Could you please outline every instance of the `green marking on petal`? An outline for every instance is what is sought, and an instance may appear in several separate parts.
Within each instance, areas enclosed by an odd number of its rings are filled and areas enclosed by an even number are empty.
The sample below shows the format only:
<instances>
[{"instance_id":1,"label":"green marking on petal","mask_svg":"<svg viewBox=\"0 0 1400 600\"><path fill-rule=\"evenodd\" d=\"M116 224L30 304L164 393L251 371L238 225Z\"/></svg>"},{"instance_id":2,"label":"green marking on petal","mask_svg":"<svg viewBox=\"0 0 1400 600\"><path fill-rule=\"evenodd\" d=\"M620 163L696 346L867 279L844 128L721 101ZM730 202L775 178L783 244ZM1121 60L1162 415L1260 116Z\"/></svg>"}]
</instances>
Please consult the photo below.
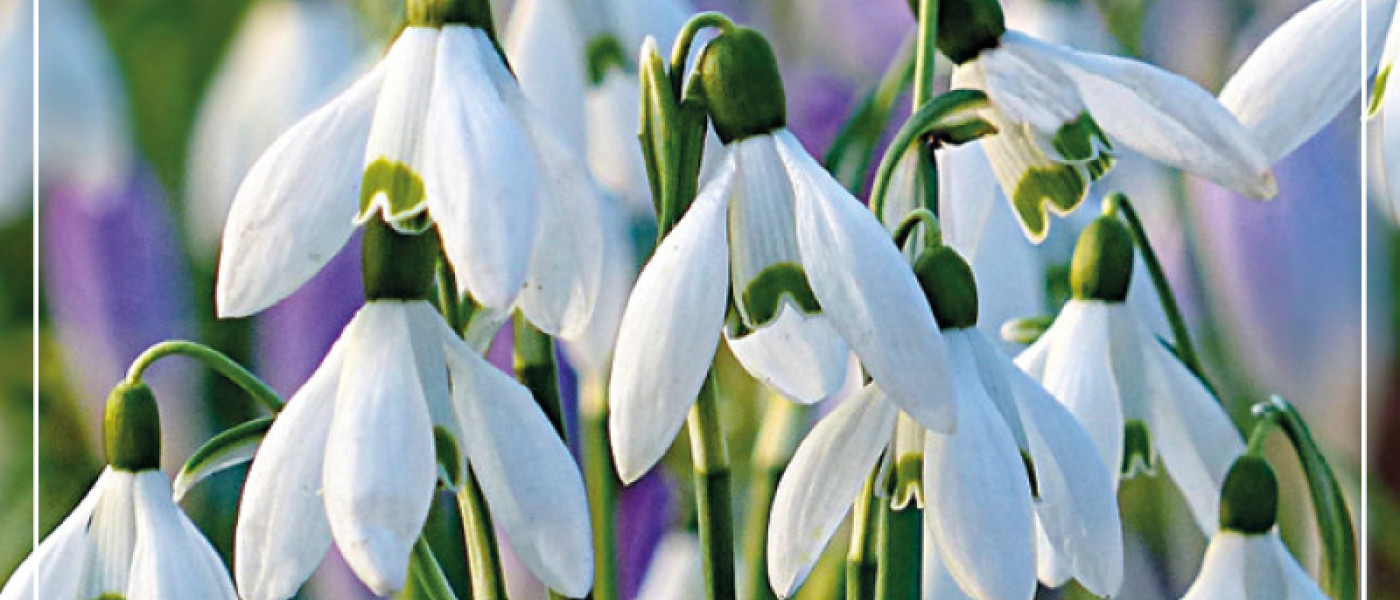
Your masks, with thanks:
<instances>
[{"instance_id":1,"label":"green marking on petal","mask_svg":"<svg viewBox=\"0 0 1400 600\"><path fill-rule=\"evenodd\" d=\"M1387 88L1388 79L1393 65L1387 64L1380 69L1375 79L1372 96L1368 105L1367 116L1372 117L1378 113L1382 104Z\"/></svg>"},{"instance_id":2,"label":"green marking on petal","mask_svg":"<svg viewBox=\"0 0 1400 600\"><path fill-rule=\"evenodd\" d=\"M380 212L384 221L401 233L422 233L431 224L427 216L427 202L424 184L420 176L405 163L379 158L366 167L362 181L360 200L360 213L355 221L362 224L372 218L376 212Z\"/></svg>"},{"instance_id":3,"label":"green marking on petal","mask_svg":"<svg viewBox=\"0 0 1400 600\"><path fill-rule=\"evenodd\" d=\"M620 42L612 35L604 34L596 37L589 41L586 47L585 54L590 83L595 86L600 85L609 71L614 68L627 69L630 64L627 57L626 52Z\"/></svg>"},{"instance_id":4,"label":"green marking on petal","mask_svg":"<svg viewBox=\"0 0 1400 600\"><path fill-rule=\"evenodd\" d=\"M1131 478L1141 474L1150 476L1155 475L1155 457L1152 444L1150 431L1144 421L1133 419L1125 422L1124 443L1124 452L1121 472L1125 478Z\"/></svg>"},{"instance_id":5,"label":"green marking on petal","mask_svg":"<svg viewBox=\"0 0 1400 600\"><path fill-rule=\"evenodd\" d=\"M1088 185L1085 174L1073 165L1056 165L1047 167L1034 167L1027 169L1018 183L1011 197L1013 208L1022 224L1033 240L1038 241L1044 238L1048 229L1048 203L1057 213L1065 214L1077 208L1087 195Z\"/></svg>"},{"instance_id":6,"label":"green marking on petal","mask_svg":"<svg viewBox=\"0 0 1400 600\"><path fill-rule=\"evenodd\" d=\"M799 309L806 314L817 314L821 312L821 308L810 287L802 267L796 263L783 262L773 264L767 267L751 280L743 292L740 299L751 328L755 329L771 323L777 316L785 296Z\"/></svg>"},{"instance_id":7,"label":"green marking on petal","mask_svg":"<svg viewBox=\"0 0 1400 600\"><path fill-rule=\"evenodd\" d=\"M94 599L95 600L126 600L125 596L121 594L111 593L104 593Z\"/></svg>"},{"instance_id":8,"label":"green marking on petal","mask_svg":"<svg viewBox=\"0 0 1400 600\"><path fill-rule=\"evenodd\" d=\"M895 465L895 486L891 506L897 510L902 510L908 506L912 499L916 507L923 508L922 492L923 486L922 476L923 474L924 458L921 452L912 452L903 454L897 458Z\"/></svg>"},{"instance_id":9,"label":"green marking on petal","mask_svg":"<svg viewBox=\"0 0 1400 600\"><path fill-rule=\"evenodd\" d=\"M1097 126L1087 113L1081 113L1077 119L1063 125L1056 133L1052 141L1053 148L1060 154L1061 158L1067 161L1086 161L1092 159L1096 153L1094 142Z\"/></svg>"},{"instance_id":10,"label":"green marking on petal","mask_svg":"<svg viewBox=\"0 0 1400 600\"><path fill-rule=\"evenodd\" d=\"M1029 484L1033 498L1038 500L1040 497L1040 493L1033 459L1027 451L1021 449L1020 455L1028 477Z\"/></svg>"}]
</instances>

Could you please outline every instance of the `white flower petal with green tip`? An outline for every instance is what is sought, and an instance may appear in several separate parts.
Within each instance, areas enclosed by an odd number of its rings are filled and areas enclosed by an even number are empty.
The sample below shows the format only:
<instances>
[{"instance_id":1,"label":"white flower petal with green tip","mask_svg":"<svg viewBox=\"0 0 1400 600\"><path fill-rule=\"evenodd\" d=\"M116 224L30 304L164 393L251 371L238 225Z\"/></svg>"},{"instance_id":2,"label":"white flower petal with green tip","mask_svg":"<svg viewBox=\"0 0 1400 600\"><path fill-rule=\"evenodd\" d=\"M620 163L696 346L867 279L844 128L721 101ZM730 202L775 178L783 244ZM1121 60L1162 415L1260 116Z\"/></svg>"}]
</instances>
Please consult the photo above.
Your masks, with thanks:
<instances>
[{"instance_id":1,"label":"white flower petal with green tip","mask_svg":"<svg viewBox=\"0 0 1400 600\"><path fill-rule=\"evenodd\" d=\"M592 585L592 552L590 526L582 478L572 456L527 389L476 354L444 327L442 337L451 374L453 400L463 429L466 454L497 525L505 532L517 556L550 588L574 598L585 597Z\"/></svg>"},{"instance_id":2,"label":"white flower petal with green tip","mask_svg":"<svg viewBox=\"0 0 1400 600\"><path fill-rule=\"evenodd\" d=\"M333 258L353 233L366 145L380 87L386 76L383 62L343 93L305 118L277 139L255 162L233 200L223 234L215 297L217 315L222 318L241 317L258 312L286 297L315 275L326 262Z\"/></svg>"},{"instance_id":3,"label":"white flower petal with green tip","mask_svg":"<svg viewBox=\"0 0 1400 600\"><path fill-rule=\"evenodd\" d=\"M1034 39L1015 31L1007 31L1002 36L998 47L984 51L973 61L959 65L955 78L975 82L970 86L954 83L954 87L975 87L985 91L995 111L1011 124L1042 136L1052 136L1064 126L1078 119L1085 111L1085 101L1051 55L1029 41Z\"/></svg>"},{"instance_id":4,"label":"white flower petal with green tip","mask_svg":"<svg viewBox=\"0 0 1400 600\"><path fill-rule=\"evenodd\" d=\"M958 400L958 430L953 435L926 435L923 480L926 513L936 516L924 521L942 552L943 563L951 576L968 595L978 599L1031 600L1036 588L1036 564L1032 493L1022 457L1000 414L988 403L960 396Z\"/></svg>"},{"instance_id":5,"label":"white flower petal with green tip","mask_svg":"<svg viewBox=\"0 0 1400 600\"><path fill-rule=\"evenodd\" d=\"M406 581L410 551L426 520L438 473L431 421L414 358L406 307L399 301L372 301L365 305L347 330L346 355L327 441L323 480L326 515L333 537L351 569L377 595L386 595L400 590Z\"/></svg>"},{"instance_id":6,"label":"white flower petal with green tip","mask_svg":"<svg viewBox=\"0 0 1400 600\"><path fill-rule=\"evenodd\" d=\"M1038 546L1038 572L1042 582L1051 586L1061 586L1070 575L1078 579L1085 588L1102 597L1116 597L1123 581L1123 541L1117 501L1110 472L1089 435L1074 417L1041 386L1008 361L1005 365L1023 420L1035 473L1039 501L1035 504L1040 538L1049 546Z\"/></svg>"},{"instance_id":7,"label":"white flower petal with green tip","mask_svg":"<svg viewBox=\"0 0 1400 600\"><path fill-rule=\"evenodd\" d=\"M957 412L952 402L944 344L925 298L905 260L877 219L824 170L786 129L774 134L797 196L796 217L799 247L809 283L827 318L855 352L882 390L902 409L926 427L939 431L953 431Z\"/></svg>"},{"instance_id":8,"label":"white flower petal with green tip","mask_svg":"<svg viewBox=\"0 0 1400 600\"><path fill-rule=\"evenodd\" d=\"M82 598L97 598L109 593L124 596L129 584L132 561L132 552L138 536L136 527L134 499L135 475L128 471L111 469L95 506L88 530L87 558L80 593Z\"/></svg>"},{"instance_id":9,"label":"white flower petal with green tip","mask_svg":"<svg viewBox=\"0 0 1400 600\"><path fill-rule=\"evenodd\" d=\"M1047 345L1043 375L1038 379L1046 390L1069 410L1093 440L1116 490L1124 445L1124 421L1118 385L1114 378L1110 353L1110 307L1101 302L1075 299L1067 303L1043 339ZM1031 360L1018 358L1017 363L1024 369Z\"/></svg>"},{"instance_id":10,"label":"white flower petal with green tip","mask_svg":"<svg viewBox=\"0 0 1400 600\"><path fill-rule=\"evenodd\" d=\"M802 403L813 403L840 391L846 377L848 349L846 343L823 314L809 315L796 308L790 302L782 301L777 317L770 323L736 338L726 328L725 339L735 357L750 374L789 398Z\"/></svg>"},{"instance_id":11,"label":"white flower petal with green tip","mask_svg":"<svg viewBox=\"0 0 1400 600\"><path fill-rule=\"evenodd\" d=\"M566 145L545 118L532 108L518 91L502 92L509 103L516 96L516 109L528 115L521 119L533 139L542 184L539 206L541 222L535 240L524 288L519 295L519 307L536 326L547 333L566 339L577 339L588 325L603 277L603 244L600 199L602 192L575 151Z\"/></svg>"},{"instance_id":12,"label":"white flower petal with green tip","mask_svg":"<svg viewBox=\"0 0 1400 600\"><path fill-rule=\"evenodd\" d=\"M1198 576L1181 600L1303 600L1288 595L1275 547L1266 535L1247 535L1232 531L1224 531L1212 538L1206 550Z\"/></svg>"},{"instance_id":13,"label":"white flower petal with green tip","mask_svg":"<svg viewBox=\"0 0 1400 600\"><path fill-rule=\"evenodd\" d=\"M1222 88L1218 99L1252 134L1271 163L1280 160L1318 132L1344 108L1353 104L1363 82L1353 69L1344 67L1355 63L1362 50L1362 20L1359 0L1319 0L1299 11L1265 38ZM1376 35L1382 31L1375 26Z\"/></svg>"},{"instance_id":14,"label":"white flower petal with green tip","mask_svg":"<svg viewBox=\"0 0 1400 600\"><path fill-rule=\"evenodd\" d=\"M558 127L567 145L579 149L585 148L586 138L583 104L587 82L588 66L585 62L585 48L589 41L575 23L575 11L581 10L568 2L560 0L522 0L515 3L503 32L504 47L521 89ZM634 111L632 123L635 143L636 115ZM635 96L638 89L635 85L630 91Z\"/></svg>"},{"instance_id":15,"label":"white flower petal with green tip","mask_svg":"<svg viewBox=\"0 0 1400 600\"><path fill-rule=\"evenodd\" d=\"M418 215L427 209L422 187L424 172L423 150L426 138L442 134L428 128L429 113L435 97L433 91L436 82L446 80L437 73L437 54L441 32L437 28L410 26L403 30L384 59L386 76L381 88L365 150L364 165L367 169L365 184L374 184L368 169L374 164L386 161L406 169L413 180L405 181L396 178L387 189L362 189L359 219L374 218L375 214L394 226L402 219Z\"/></svg>"},{"instance_id":16,"label":"white flower petal with green tip","mask_svg":"<svg viewBox=\"0 0 1400 600\"><path fill-rule=\"evenodd\" d=\"M817 562L831 537L853 504L892 436L898 410L872 383L845 400L817 424L799 446L780 480L773 500L767 540L768 556L767 560L768 576L774 591L781 599L792 596Z\"/></svg>"},{"instance_id":17,"label":"white flower petal with green tip","mask_svg":"<svg viewBox=\"0 0 1400 600\"><path fill-rule=\"evenodd\" d=\"M618 332L609 390L610 407L609 427L616 466L623 483L633 482L648 471L672 443L702 385L720 339L728 296L728 254L725 242L726 211L732 171L726 166L726 172L706 186L674 229L663 239L641 273L629 300Z\"/></svg>"},{"instance_id":18,"label":"white flower petal with green tip","mask_svg":"<svg viewBox=\"0 0 1400 600\"><path fill-rule=\"evenodd\" d=\"M183 600L194 598L217 600L233 600L237 598L222 562L210 544L172 501L169 481L162 472L151 470L136 474L134 491L137 538L132 555L131 585L123 597L156 600Z\"/></svg>"},{"instance_id":19,"label":"white flower petal with green tip","mask_svg":"<svg viewBox=\"0 0 1400 600\"><path fill-rule=\"evenodd\" d=\"M1271 162L1247 129L1208 92L1187 79L1141 62L1118 57L1085 53L1019 36L1020 43L1032 45L1057 57L1063 70L1076 85L1093 118L1110 139L1132 148L1152 159L1213 181L1241 193L1259 198L1268 198L1277 194L1277 186L1270 167Z\"/></svg>"},{"instance_id":20,"label":"white flower petal with green tip","mask_svg":"<svg viewBox=\"0 0 1400 600\"><path fill-rule=\"evenodd\" d=\"M729 210L729 237L733 288L736 300L745 299L750 284L775 263L802 265L795 230L793 185L775 146L777 142L773 135L757 135L729 144L729 153L733 158L736 172ZM752 319L751 308L741 302L739 309L746 319Z\"/></svg>"},{"instance_id":21,"label":"white flower petal with green tip","mask_svg":"<svg viewBox=\"0 0 1400 600\"><path fill-rule=\"evenodd\" d=\"M538 223L538 196L543 190L530 137L513 113L491 75L491 62L500 63L492 45L479 29L449 25L441 32L428 119L429 134L424 141L425 184L430 214L438 226L445 253L451 263L461 292L467 292L483 306L497 310L511 307L525 280Z\"/></svg>"},{"instance_id":22,"label":"white flower petal with green tip","mask_svg":"<svg viewBox=\"0 0 1400 600\"><path fill-rule=\"evenodd\" d=\"M250 467L244 486L235 531L234 570L239 592L244 600L280 600L293 596L321 562L332 541L322 494L322 473L327 449L326 445L349 340L356 337L357 321L352 321L309 379L292 397L273 423Z\"/></svg>"},{"instance_id":23,"label":"white flower petal with green tip","mask_svg":"<svg viewBox=\"0 0 1400 600\"><path fill-rule=\"evenodd\" d=\"M88 526L99 499L106 488L105 482L112 477L111 467L105 469L78 505L37 547L17 568L0 592L0 600L32 600L42 597L71 598L78 597L83 576L89 541Z\"/></svg>"}]
</instances>

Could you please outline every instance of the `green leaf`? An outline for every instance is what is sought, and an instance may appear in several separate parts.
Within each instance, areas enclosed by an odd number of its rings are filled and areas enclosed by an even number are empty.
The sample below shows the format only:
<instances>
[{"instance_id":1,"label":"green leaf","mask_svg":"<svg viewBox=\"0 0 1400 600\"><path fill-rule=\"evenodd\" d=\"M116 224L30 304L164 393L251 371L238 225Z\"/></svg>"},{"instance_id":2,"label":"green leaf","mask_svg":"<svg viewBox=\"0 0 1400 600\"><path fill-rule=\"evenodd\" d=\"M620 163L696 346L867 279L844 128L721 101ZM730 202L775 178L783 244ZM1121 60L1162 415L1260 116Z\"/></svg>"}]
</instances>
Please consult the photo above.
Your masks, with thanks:
<instances>
[{"instance_id":1,"label":"green leaf","mask_svg":"<svg viewBox=\"0 0 1400 600\"><path fill-rule=\"evenodd\" d=\"M925 138L931 138L937 142L964 143L994 132L995 128L980 117L978 113L989 106L986 95L979 90L959 89L943 94L924 104L903 124L883 156L877 172L871 197L872 210L879 216L884 204L884 198L899 157L913 144Z\"/></svg>"},{"instance_id":2,"label":"green leaf","mask_svg":"<svg viewBox=\"0 0 1400 600\"><path fill-rule=\"evenodd\" d=\"M269 416L249 421L225 431L211 439L193 453L182 468L175 480L173 486L175 499L179 501L196 484L214 474L250 461L273 423L274 417Z\"/></svg>"}]
</instances>

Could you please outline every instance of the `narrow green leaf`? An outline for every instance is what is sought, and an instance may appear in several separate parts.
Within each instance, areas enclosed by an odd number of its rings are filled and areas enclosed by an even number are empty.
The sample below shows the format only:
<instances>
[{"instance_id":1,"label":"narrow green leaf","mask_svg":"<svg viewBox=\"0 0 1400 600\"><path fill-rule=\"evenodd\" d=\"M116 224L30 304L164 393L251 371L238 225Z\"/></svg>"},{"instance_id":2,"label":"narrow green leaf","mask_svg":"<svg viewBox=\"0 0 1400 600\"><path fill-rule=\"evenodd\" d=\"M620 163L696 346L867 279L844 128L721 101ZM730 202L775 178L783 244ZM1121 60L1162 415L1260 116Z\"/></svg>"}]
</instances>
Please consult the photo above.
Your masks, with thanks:
<instances>
[{"instance_id":1,"label":"narrow green leaf","mask_svg":"<svg viewBox=\"0 0 1400 600\"><path fill-rule=\"evenodd\" d=\"M214 474L250 461L273 423L274 417L269 416L249 421L225 431L211 439L193 453L182 468L173 483L174 497L178 502L196 484Z\"/></svg>"}]
</instances>

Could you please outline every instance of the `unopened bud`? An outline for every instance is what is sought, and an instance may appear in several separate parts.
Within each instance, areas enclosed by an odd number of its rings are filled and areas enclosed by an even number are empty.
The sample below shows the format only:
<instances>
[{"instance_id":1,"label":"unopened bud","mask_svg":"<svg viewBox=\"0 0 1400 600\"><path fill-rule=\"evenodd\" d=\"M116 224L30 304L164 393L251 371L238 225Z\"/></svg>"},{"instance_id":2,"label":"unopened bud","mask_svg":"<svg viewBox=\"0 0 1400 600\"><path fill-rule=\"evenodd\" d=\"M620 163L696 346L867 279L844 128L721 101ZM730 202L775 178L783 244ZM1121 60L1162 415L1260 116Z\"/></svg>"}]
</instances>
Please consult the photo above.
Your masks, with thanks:
<instances>
[{"instance_id":1,"label":"unopened bud","mask_svg":"<svg viewBox=\"0 0 1400 600\"><path fill-rule=\"evenodd\" d=\"M948 246L940 245L922 251L912 267L938 324L941 329L961 329L975 327L978 316L978 298L974 274L967 262L954 250Z\"/></svg>"},{"instance_id":2,"label":"unopened bud","mask_svg":"<svg viewBox=\"0 0 1400 600\"><path fill-rule=\"evenodd\" d=\"M129 383L124 381L116 386L108 396L104 418L104 443L107 462L114 468L131 472L158 469L160 465L161 441L159 410L152 390L143 383Z\"/></svg>"},{"instance_id":3,"label":"unopened bud","mask_svg":"<svg viewBox=\"0 0 1400 600\"><path fill-rule=\"evenodd\" d=\"M724 143L768 133L786 126L785 94L776 58L767 40L756 30L736 27L714 39L705 47L697 66L703 94L717 134Z\"/></svg>"},{"instance_id":4,"label":"unopened bud","mask_svg":"<svg viewBox=\"0 0 1400 600\"><path fill-rule=\"evenodd\" d=\"M1073 255L1070 277L1071 291L1074 298L1100 300L1108 302L1123 302L1126 298L1132 274L1134 255L1134 244L1131 233L1119 220L1111 216L1099 216L1081 233Z\"/></svg>"}]
</instances>

